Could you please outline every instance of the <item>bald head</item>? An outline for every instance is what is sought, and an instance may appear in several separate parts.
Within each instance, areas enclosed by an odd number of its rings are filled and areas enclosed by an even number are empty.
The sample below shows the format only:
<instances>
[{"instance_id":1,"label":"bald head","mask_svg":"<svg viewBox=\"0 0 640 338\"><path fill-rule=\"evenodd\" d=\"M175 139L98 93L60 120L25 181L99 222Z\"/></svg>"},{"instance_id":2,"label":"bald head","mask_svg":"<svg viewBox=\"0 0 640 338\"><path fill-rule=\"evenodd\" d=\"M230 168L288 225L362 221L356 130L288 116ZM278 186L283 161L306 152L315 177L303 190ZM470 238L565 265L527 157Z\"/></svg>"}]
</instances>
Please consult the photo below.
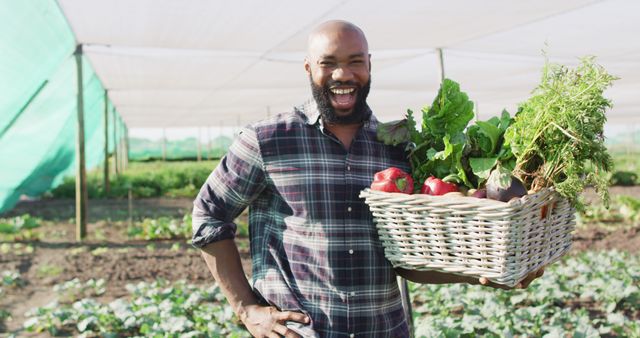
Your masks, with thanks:
<instances>
[{"instance_id":1,"label":"bald head","mask_svg":"<svg viewBox=\"0 0 640 338\"><path fill-rule=\"evenodd\" d=\"M333 20L322 23L312 30L308 38L308 57L317 57L322 54L322 53L328 44L334 44L338 41L343 41L347 38L361 45L360 49L364 47L364 51L368 54L368 44L364 32L357 26L349 22L341 20Z\"/></svg>"}]
</instances>

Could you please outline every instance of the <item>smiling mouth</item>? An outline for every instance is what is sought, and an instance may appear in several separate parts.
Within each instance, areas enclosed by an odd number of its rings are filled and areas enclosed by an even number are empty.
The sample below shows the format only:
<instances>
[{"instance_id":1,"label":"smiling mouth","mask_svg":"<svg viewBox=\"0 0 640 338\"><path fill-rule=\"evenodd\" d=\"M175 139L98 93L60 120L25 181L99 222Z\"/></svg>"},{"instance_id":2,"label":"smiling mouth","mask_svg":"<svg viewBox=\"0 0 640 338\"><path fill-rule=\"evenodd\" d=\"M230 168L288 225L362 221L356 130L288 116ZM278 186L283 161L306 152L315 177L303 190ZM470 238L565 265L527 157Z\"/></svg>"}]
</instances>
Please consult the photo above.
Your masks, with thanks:
<instances>
[{"instance_id":1,"label":"smiling mouth","mask_svg":"<svg viewBox=\"0 0 640 338\"><path fill-rule=\"evenodd\" d=\"M356 94L356 88L330 88L332 103L335 109L346 110L351 109L355 105L356 97L355 92Z\"/></svg>"}]
</instances>

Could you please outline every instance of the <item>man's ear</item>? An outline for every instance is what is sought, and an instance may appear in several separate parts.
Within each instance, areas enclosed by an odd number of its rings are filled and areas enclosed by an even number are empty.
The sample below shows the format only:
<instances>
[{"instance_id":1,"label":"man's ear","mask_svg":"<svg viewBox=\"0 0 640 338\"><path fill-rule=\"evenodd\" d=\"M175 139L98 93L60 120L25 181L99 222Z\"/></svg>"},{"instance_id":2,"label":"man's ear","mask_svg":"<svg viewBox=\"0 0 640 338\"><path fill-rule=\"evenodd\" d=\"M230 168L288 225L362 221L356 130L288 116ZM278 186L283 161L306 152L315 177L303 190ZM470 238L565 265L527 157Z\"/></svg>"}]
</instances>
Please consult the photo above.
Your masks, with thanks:
<instances>
[{"instance_id":1,"label":"man's ear","mask_svg":"<svg viewBox=\"0 0 640 338\"><path fill-rule=\"evenodd\" d=\"M369 67L369 71L370 73L372 68L371 59L371 54L368 54Z\"/></svg>"},{"instance_id":2,"label":"man's ear","mask_svg":"<svg viewBox=\"0 0 640 338\"><path fill-rule=\"evenodd\" d=\"M311 68L309 59L306 57L305 56L304 64L304 68L306 72L310 75L311 73Z\"/></svg>"}]
</instances>

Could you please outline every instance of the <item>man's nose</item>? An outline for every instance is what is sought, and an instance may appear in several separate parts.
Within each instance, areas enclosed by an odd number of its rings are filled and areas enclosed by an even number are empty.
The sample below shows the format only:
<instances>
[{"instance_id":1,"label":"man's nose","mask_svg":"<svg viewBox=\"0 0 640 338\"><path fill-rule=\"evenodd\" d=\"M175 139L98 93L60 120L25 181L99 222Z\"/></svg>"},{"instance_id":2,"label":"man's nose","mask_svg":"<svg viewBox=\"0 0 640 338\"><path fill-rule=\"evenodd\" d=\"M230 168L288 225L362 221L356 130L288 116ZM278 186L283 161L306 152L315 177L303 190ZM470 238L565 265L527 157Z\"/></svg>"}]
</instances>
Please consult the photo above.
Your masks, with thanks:
<instances>
[{"instance_id":1,"label":"man's nose","mask_svg":"<svg viewBox=\"0 0 640 338\"><path fill-rule=\"evenodd\" d=\"M336 67L332 73L332 79L335 81L342 81L340 82L348 81L352 80L354 77L354 75L348 67L348 66L344 65L340 65Z\"/></svg>"}]
</instances>

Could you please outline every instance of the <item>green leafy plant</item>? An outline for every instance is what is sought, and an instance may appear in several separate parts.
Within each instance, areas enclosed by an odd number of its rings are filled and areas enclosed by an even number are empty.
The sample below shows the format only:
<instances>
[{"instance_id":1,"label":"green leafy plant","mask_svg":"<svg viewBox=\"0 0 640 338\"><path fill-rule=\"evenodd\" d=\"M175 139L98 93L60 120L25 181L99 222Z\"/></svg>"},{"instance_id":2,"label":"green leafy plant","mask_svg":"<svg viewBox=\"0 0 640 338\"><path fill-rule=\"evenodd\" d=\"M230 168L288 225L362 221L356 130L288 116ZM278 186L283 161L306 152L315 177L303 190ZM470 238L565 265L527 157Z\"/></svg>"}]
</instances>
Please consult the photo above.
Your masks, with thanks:
<instances>
[{"instance_id":1,"label":"green leafy plant","mask_svg":"<svg viewBox=\"0 0 640 338\"><path fill-rule=\"evenodd\" d=\"M0 245L0 253L5 254L11 253L19 256L32 254L35 250L33 246L29 244L30 245L26 245L22 243L3 243L1 244Z\"/></svg>"},{"instance_id":2,"label":"green leafy plant","mask_svg":"<svg viewBox=\"0 0 640 338\"><path fill-rule=\"evenodd\" d=\"M596 226L602 226L606 223L615 223L616 227L618 222L623 222L624 220L622 216L612 207L607 208L602 204L592 204L586 205L577 213L577 221L578 225L582 227L598 225Z\"/></svg>"},{"instance_id":3,"label":"green leafy plant","mask_svg":"<svg viewBox=\"0 0 640 338\"><path fill-rule=\"evenodd\" d=\"M130 294L129 298L119 298L107 304L101 303L91 298L80 299L70 304L62 304L56 301L45 306L33 309L26 314L28 318L24 323L24 328L30 332L48 332L54 335L63 332L71 333L77 332L87 336L106 336L111 337L128 336L165 337L250 337L249 333L240 325L231 308L224 300L224 297L218 287L201 288L181 282L169 284L163 280L152 283L127 284L127 289Z\"/></svg>"},{"instance_id":4,"label":"green leafy plant","mask_svg":"<svg viewBox=\"0 0 640 338\"><path fill-rule=\"evenodd\" d=\"M412 174L417 182L423 182L430 176L441 178L453 175L457 178L458 183L463 183L470 186L462 160L463 151L466 141L464 131L468 123L473 117L473 104L469 99L466 93L460 91L459 83L445 78L438 93L431 106L423 107L422 112L422 126L420 131L410 131L412 145L409 156L412 166ZM407 116L410 126L415 127L413 112L409 110Z\"/></svg>"},{"instance_id":5,"label":"green leafy plant","mask_svg":"<svg viewBox=\"0 0 640 338\"><path fill-rule=\"evenodd\" d=\"M421 129L417 130L413 111L409 110L404 120L378 124L377 138L388 145L398 145L404 142L408 143L409 157L412 168L411 174L414 179L417 192L426 179L431 176L471 188L477 188L486 181L491 170L501 163L503 167L513 169L515 160L508 147L504 147L504 133L513 120L505 109L499 117L493 117L485 121L478 121L468 126L474 115L472 102L455 81L446 78L431 106L427 106L422 109L422 122Z\"/></svg>"},{"instance_id":6,"label":"green leafy plant","mask_svg":"<svg viewBox=\"0 0 640 338\"><path fill-rule=\"evenodd\" d=\"M638 176L635 172L625 171L615 171L611 176L610 180L610 184L616 186L635 186L638 182Z\"/></svg>"},{"instance_id":7,"label":"green leafy plant","mask_svg":"<svg viewBox=\"0 0 640 338\"><path fill-rule=\"evenodd\" d=\"M512 124L505 133L505 141L517 159L514 174L534 190L552 186L561 194L578 207L583 206L577 198L586 185L594 185L604 202L609 203L606 174L612 167L612 160L604 144L603 128L606 120L605 111L612 103L602 95L616 78L608 73L602 66L596 64L593 57L582 58L578 67L572 68L546 61L543 71L541 82L528 100L521 104ZM590 165L594 170L589 170Z\"/></svg>"},{"instance_id":8,"label":"green leafy plant","mask_svg":"<svg viewBox=\"0 0 640 338\"><path fill-rule=\"evenodd\" d=\"M103 295L106 290L106 284L103 278L98 280L90 279L83 283L77 278L72 279L61 284L58 284L53 287L53 291L59 296L58 301L62 303L71 303L86 297L99 296Z\"/></svg>"},{"instance_id":9,"label":"green leafy plant","mask_svg":"<svg viewBox=\"0 0 640 338\"><path fill-rule=\"evenodd\" d=\"M134 198L144 198L165 196L170 197L189 197L193 199L215 166L216 161L206 161L204 162L166 162L132 163L124 173L110 178L110 193L107 197L104 189L102 171L98 170L89 172L87 176L87 182L89 198L113 197L120 198L127 198L130 190ZM75 198L75 177L66 177L63 182L50 192L51 196L55 198Z\"/></svg>"},{"instance_id":10,"label":"green leafy plant","mask_svg":"<svg viewBox=\"0 0 640 338\"><path fill-rule=\"evenodd\" d=\"M582 226L591 226L595 225L607 228L618 228L622 226L634 226L640 219L640 200L632 196L624 195L618 195L613 200L610 206L606 207L602 204L595 203L586 205L578 214L578 224Z\"/></svg>"},{"instance_id":11,"label":"green leafy plant","mask_svg":"<svg viewBox=\"0 0 640 338\"><path fill-rule=\"evenodd\" d=\"M132 238L150 240L191 238L191 214L186 214L182 220L165 217L161 217L156 219L146 218L140 222L136 222L133 226L128 229L128 236Z\"/></svg>"},{"instance_id":12,"label":"green leafy plant","mask_svg":"<svg viewBox=\"0 0 640 338\"><path fill-rule=\"evenodd\" d=\"M60 275L63 271L62 267L54 265L45 264L38 267L36 271L36 275L40 278L51 277L55 277Z\"/></svg>"},{"instance_id":13,"label":"green leafy plant","mask_svg":"<svg viewBox=\"0 0 640 338\"><path fill-rule=\"evenodd\" d=\"M19 287L23 285L24 285L25 281L21 278L20 273L16 271L3 271L1 277L1 285L7 287Z\"/></svg>"},{"instance_id":14,"label":"green leafy plant","mask_svg":"<svg viewBox=\"0 0 640 338\"><path fill-rule=\"evenodd\" d=\"M5 323L6 320L11 318L11 313L8 311L2 308L0 308L0 331L4 331ZM0 289L0 296L2 296L2 289Z\"/></svg>"},{"instance_id":15,"label":"green leafy plant","mask_svg":"<svg viewBox=\"0 0 640 338\"><path fill-rule=\"evenodd\" d=\"M620 195L616 197L619 204L620 204L619 211L625 220L632 221L640 221L640 199L635 198L631 196L624 195Z\"/></svg>"},{"instance_id":16,"label":"green leafy plant","mask_svg":"<svg viewBox=\"0 0 640 338\"><path fill-rule=\"evenodd\" d=\"M607 252L589 252L567 257L561 262L547 267L544 276L534 281L527 289L506 291L462 284L438 285L410 284L414 307L414 319L417 337L496 337L533 336L537 337L616 336L634 337L640 335L640 326L637 321L640 310L640 256L611 251Z\"/></svg>"},{"instance_id":17,"label":"green leafy plant","mask_svg":"<svg viewBox=\"0 0 640 338\"><path fill-rule=\"evenodd\" d=\"M10 218L4 218L0 219L0 240L14 241L17 240L30 240L39 238L41 235L35 230L41 226L42 220L36 217L34 217L28 214L23 214L23 215Z\"/></svg>"}]
</instances>

